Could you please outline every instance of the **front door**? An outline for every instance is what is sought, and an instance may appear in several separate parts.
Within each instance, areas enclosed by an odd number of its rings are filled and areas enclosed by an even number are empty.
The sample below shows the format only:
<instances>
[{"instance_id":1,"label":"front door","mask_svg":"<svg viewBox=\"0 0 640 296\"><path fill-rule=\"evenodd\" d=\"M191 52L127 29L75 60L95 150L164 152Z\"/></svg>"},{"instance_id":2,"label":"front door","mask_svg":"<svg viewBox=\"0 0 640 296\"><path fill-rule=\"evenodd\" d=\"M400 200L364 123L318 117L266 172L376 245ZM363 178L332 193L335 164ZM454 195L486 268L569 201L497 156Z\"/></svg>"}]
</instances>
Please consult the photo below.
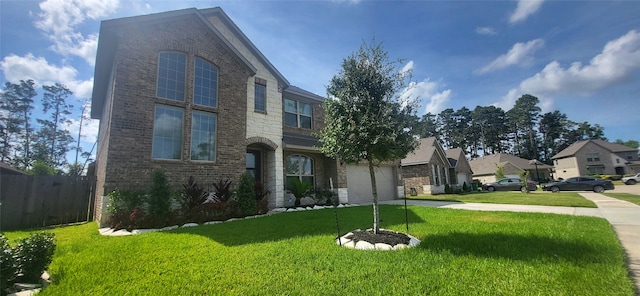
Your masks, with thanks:
<instances>
[{"instance_id":1,"label":"front door","mask_svg":"<svg viewBox=\"0 0 640 296\"><path fill-rule=\"evenodd\" d=\"M262 162L261 151L257 150L247 150L246 155L246 172L252 176L255 181L261 181L262 177Z\"/></svg>"}]
</instances>

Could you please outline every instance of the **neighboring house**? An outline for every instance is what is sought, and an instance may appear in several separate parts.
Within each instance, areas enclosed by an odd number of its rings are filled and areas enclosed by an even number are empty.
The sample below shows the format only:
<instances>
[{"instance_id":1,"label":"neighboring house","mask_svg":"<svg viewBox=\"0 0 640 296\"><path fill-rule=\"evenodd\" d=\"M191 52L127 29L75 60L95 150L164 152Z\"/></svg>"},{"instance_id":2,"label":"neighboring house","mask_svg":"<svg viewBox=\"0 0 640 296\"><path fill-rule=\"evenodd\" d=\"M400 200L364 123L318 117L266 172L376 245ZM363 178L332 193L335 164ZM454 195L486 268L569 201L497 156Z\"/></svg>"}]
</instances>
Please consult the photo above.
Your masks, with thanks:
<instances>
[{"instance_id":1,"label":"neighboring house","mask_svg":"<svg viewBox=\"0 0 640 296\"><path fill-rule=\"evenodd\" d=\"M472 179L473 173L469 162L466 158L465 154L461 148L454 148L444 151L447 157L451 166L449 174L451 180L451 184L459 186L461 189L465 182L467 186L471 186Z\"/></svg>"},{"instance_id":2,"label":"neighboring house","mask_svg":"<svg viewBox=\"0 0 640 296\"><path fill-rule=\"evenodd\" d=\"M487 155L474 159L470 161L471 168L473 171L473 178L484 184L497 181L495 174L498 167L502 167L505 177L520 178L520 174L525 171L529 171L529 179L541 182L545 180L551 179L552 166L517 157L513 155L501 153L496 154Z\"/></svg>"},{"instance_id":3,"label":"neighboring house","mask_svg":"<svg viewBox=\"0 0 640 296\"><path fill-rule=\"evenodd\" d=\"M0 175L27 175L26 173L9 165L9 164L2 162L0 162Z\"/></svg>"},{"instance_id":4,"label":"neighboring house","mask_svg":"<svg viewBox=\"0 0 640 296\"><path fill-rule=\"evenodd\" d=\"M401 160L402 172L402 178L404 182L405 195L418 194L436 194L445 192L445 184L455 184L455 182L451 182L452 178L457 181L457 175L451 173L454 172L455 166L451 164L442 146L435 137L424 138L419 140L419 145L414 152L408 154L405 158Z\"/></svg>"},{"instance_id":5,"label":"neighboring house","mask_svg":"<svg viewBox=\"0 0 640 296\"><path fill-rule=\"evenodd\" d=\"M552 157L555 170L555 178L560 179L565 179L578 176L599 174L610 175L616 175L635 174L640 172L640 160L638 154L638 149L601 140L588 140L576 142Z\"/></svg>"},{"instance_id":6,"label":"neighboring house","mask_svg":"<svg viewBox=\"0 0 640 296\"><path fill-rule=\"evenodd\" d=\"M312 135L324 127L324 114L320 104L324 98L291 85L220 8L200 9L192 8L161 13L103 21L101 25L95 68L91 116L100 121L95 171L97 180L95 219L104 224L107 217L103 214L108 202L107 194L114 190L149 188L153 170L163 169L172 187L179 188L191 175L201 184L210 184L227 178L236 184L241 173L250 173L270 190L269 207L289 206L286 180L297 178L313 184L317 188L336 188L342 203L371 202L370 186L367 190L369 172L358 165L347 165L325 156L317 150L318 142ZM396 166L390 165L378 170L378 191L382 200L396 198L398 185Z\"/></svg>"}]
</instances>

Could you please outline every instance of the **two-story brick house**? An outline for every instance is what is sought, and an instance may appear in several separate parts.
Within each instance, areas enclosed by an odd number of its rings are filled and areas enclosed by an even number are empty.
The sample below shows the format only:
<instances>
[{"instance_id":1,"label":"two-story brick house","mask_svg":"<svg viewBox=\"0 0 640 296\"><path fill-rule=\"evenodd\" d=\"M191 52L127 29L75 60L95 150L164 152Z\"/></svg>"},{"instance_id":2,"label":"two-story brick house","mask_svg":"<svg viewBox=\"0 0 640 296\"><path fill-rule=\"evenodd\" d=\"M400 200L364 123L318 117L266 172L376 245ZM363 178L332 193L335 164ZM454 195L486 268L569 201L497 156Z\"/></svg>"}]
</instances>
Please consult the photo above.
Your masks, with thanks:
<instances>
[{"instance_id":1,"label":"two-story brick house","mask_svg":"<svg viewBox=\"0 0 640 296\"><path fill-rule=\"evenodd\" d=\"M191 9L102 21L95 67L91 117L100 120L96 166L96 220L104 222L107 216L103 214L108 193L116 189L149 188L152 170L163 169L171 185L177 188L191 175L200 183L209 184L225 178L236 182L242 173L249 172L270 190L269 207L287 206L286 181L294 177L313 184L317 188L328 188L331 182L338 191L342 202L354 202L359 193L348 184L359 184L357 175L347 176L348 171L359 166L348 166L319 153L317 140L312 134L323 129L324 115L321 107L322 97L291 85L220 8ZM392 188L398 183L394 177L384 185ZM396 198L395 189L385 198ZM395 167L384 168L395 175Z\"/></svg>"}]
</instances>

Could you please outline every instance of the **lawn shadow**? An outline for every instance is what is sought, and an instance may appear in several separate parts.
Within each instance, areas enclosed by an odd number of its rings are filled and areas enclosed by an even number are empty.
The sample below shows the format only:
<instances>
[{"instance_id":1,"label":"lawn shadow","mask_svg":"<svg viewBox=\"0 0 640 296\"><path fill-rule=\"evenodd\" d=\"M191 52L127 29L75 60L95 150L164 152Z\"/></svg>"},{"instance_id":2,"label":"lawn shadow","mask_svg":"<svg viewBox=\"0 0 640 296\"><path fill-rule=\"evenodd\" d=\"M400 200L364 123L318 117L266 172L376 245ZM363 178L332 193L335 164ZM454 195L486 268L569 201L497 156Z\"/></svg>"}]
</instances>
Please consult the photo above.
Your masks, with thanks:
<instances>
[{"instance_id":1,"label":"lawn shadow","mask_svg":"<svg viewBox=\"0 0 640 296\"><path fill-rule=\"evenodd\" d=\"M534 235L525 235L494 233L483 233L479 234L459 232L428 235L424 237L420 237L421 243L418 248L434 252L447 252L459 256L470 256L528 261L545 259L549 260L568 261L578 265L597 263L611 262L610 253L584 242L574 241L569 241L559 238L553 238Z\"/></svg>"},{"instance_id":2,"label":"lawn shadow","mask_svg":"<svg viewBox=\"0 0 640 296\"><path fill-rule=\"evenodd\" d=\"M165 233L185 233L203 236L227 246L234 246L258 243L282 241L298 237L317 236L329 236L334 239L338 237L334 209L322 209L305 211L289 212L211 225L205 225L197 227L179 228ZM373 224L373 211L371 206L337 208L339 230L341 235L353 230L371 228ZM404 225L405 221L405 212L404 207L385 205L380 205L381 228ZM407 212L409 223L420 223L425 222L409 208Z\"/></svg>"}]
</instances>

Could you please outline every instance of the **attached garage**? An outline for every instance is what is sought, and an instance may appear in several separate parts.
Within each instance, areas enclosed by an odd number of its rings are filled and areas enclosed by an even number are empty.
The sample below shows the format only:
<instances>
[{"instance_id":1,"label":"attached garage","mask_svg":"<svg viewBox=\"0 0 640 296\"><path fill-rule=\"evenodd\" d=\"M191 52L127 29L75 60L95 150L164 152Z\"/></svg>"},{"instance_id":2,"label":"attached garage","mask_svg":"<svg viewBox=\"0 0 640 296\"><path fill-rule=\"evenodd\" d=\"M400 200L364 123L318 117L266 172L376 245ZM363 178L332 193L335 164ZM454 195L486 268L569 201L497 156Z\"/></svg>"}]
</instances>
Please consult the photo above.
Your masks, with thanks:
<instances>
[{"instance_id":1,"label":"attached garage","mask_svg":"<svg viewBox=\"0 0 640 296\"><path fill-rule=\"evenodd\" d=\"M347 170L348 202L352 204L361 204L372 203L372 196L371 183L368 165L348 165ZM379 201L392 200L396 198L396 191L394 170L392 166L382 166L374 168L377 186L378 198Z\"/></svg>"}]
</instances>

